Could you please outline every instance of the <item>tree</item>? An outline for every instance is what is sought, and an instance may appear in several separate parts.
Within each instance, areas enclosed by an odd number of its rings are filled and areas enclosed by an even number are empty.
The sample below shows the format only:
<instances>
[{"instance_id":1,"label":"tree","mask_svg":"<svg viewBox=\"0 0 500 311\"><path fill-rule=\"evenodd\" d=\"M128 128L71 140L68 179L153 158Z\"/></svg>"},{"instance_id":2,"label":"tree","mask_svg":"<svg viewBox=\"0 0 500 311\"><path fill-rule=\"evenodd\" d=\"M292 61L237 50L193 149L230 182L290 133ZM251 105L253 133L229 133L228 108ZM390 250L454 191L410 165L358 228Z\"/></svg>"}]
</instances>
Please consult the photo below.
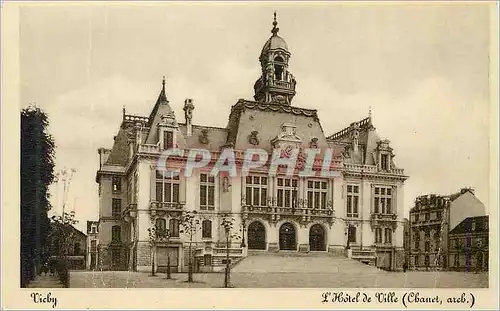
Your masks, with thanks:
<instances>
[{"instance_id":1,"label":"tree","mask_svg":"<svg viewBox=\"0 0 500 311\"><path fill-rule=\"evenodd\" d=\"M152 264L151 269L151 275L155 277L155 260L157 249L157 245L160 243L165 243L168 245L170 237L170 233L168 229L159 227L155 224L154 226L148 229L149 241L150 246L151 250L151 259L152 257L151 264ZM170 273L170 256L167 259L167 278L169 279L171 278Z\"/></svg>"},{"instance_id":2,"label":"tree","mask_svg":"<svg viewBox=\"0 0 500 311\"><path fill-rule=\"evenodd\" d=\"M38 108L30 107L21 110L20 179L20 229L21 233L20 254L20 273L21 287L26 287L40 269L43 262L50 256L46 251L47 238L49 227L48 211L51 207L49 200L49 185L54 181L54 150L55 146L52 136L48 134L47 129L49 122L47 114Z\"/></svg>"},{"instance_id":3,"label":"tree","mask_svg":"<svg viewBox=\"0 0 500 311\"><path fill-rule=\"evenodd\" d=\"M231 231L234 229L235 221L234 217L230 213L226 213L222 215L222 222L221 224L224 229L226 237L226 263L224 283L224 287L226 288L230 287L230 250L229 248L231 239L241 239L241 236L238 234ZM238 231L241 232L241 229Z\"/></svg>"},{"instance_id":4,"label":"tree","mask_svg":"<svg viewBox=\"0 0 500 311\"><path fill-rule=\"evenodd\" d=\"M62 258L67 258L67 256L70 252L72 245L72 243L76 237L75 232L76 229L73 226L79 222L75 218L75 211L70 212L65 212L60 216L55 215L51 217L51 223L49 237L50 244L49 245L50 249L50 253Z\"/></svg>"},{"instance_id":5,"label":"tree","mask_svg":"<svg viewBox=\"0 0 500 311\"><path fill-rule=\"evenodd\" d=\"M198 228L200 224L199 218L197 216L197 211L184 211L181 217L180 226L181 224L182 230L179 231L188 235L189 237L189 244L188 253L189 251L188 260L188 282L193 282L193 264L192 247L193 239L195 236Z\"/></svg>"}]
</instances>

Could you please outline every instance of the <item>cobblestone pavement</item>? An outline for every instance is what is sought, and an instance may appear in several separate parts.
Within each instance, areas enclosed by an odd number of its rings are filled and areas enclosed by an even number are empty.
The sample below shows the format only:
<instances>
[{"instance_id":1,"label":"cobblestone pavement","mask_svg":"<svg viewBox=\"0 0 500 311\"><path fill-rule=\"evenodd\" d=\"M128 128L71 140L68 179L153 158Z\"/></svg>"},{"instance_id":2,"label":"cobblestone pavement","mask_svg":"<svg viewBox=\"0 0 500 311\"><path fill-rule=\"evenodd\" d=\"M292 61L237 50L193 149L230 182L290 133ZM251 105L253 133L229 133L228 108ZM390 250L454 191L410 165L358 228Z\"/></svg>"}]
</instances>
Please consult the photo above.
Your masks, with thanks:
<instances>
[{"instance_id":1,"label":"cobblestone pavement","mask_svg":"<svg viewBox=\"0 0 500 311\"><path fill-rule=\"evenodd\" d=\"M410 271L405 273L401 272L387 272L378 270L378 273L343 273L342 271L335 273L253 273L231 272L231 287L242 288L353 288L482 288L488 288L488 273L444 272L430 272ZM76 271L71 273L70 287L85 288L100 287L111 288L199 288L209 287L218 288L223 287L224 275L220 273L198 273L194 274L195 283L187 283L187 274L172 274L173 280L166 279L166 274L159 274L153 277L146 273L119 271L94 272L90 271Z\"/></svg>"}]
</instances>

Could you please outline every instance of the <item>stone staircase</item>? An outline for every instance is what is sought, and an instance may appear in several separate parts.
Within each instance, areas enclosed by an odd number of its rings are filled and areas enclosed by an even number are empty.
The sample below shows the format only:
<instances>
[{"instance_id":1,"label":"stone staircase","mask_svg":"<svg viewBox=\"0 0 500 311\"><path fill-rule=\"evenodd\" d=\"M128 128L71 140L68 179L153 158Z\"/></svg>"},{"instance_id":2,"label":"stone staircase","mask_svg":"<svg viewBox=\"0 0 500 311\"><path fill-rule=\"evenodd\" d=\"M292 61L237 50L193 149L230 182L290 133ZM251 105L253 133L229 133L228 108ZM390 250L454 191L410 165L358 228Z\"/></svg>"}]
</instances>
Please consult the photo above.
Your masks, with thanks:
<instances>
[{"instance_id":1,"label":"stone staircase","mask_svg":"<svg viewBox=\"0 0 500 311\"><path fill-rule=\"evenodd\" d=\"M64 288L63 284L61 282L57 276L58 275L52 275L46 274L48 275L38 275L34 280L29 283L28 288Z\"/></svg>"},{"instance_id":2,"label":"stone staircase","mask_svg":"<svg viewBox=\"0 0 500 311\"><path fill-rule=\"evenodd\" d=\"M374 274L384 272L373 266L364 264L359 261L351 259L345 257L335 256L325 252L311 252L307 253L280 251L275 253L250 251L245 258L232 268L232 272L239 273L330 273L349 274L370 273Z\"/></svg>"},{"instance_id":3,"label":"stone staircase","mask_svg":"<svg viewBox=\"0 0 500 311\"><path fill-rule=\"evenodd\" d=\"M358 249L352 249L352 253L351 258L360 262L368 265L375 266L376 264L376 255L374 250L370 249L362 249L364 250Z\"/></svg>"}]
</instances>

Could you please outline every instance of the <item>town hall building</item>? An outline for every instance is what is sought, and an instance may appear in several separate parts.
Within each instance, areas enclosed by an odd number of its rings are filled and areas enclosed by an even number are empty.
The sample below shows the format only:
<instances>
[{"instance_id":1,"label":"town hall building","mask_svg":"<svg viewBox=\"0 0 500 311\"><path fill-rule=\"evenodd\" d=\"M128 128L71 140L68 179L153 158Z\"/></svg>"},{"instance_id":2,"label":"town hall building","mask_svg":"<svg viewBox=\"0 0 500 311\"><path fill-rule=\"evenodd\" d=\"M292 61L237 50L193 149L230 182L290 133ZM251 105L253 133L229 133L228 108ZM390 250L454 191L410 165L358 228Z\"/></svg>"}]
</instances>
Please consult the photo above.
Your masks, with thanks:
<instances>
[{"instance_id":1,"label":"town hall building","mask_svg":"<svg viewBox=\"0 0 500 311\"><path fill-rule=\"evenodd\" d=\"M334 256L349 256L356 260L390 270L402 269L404 260L403 237L404 217L403 206L405 173L394 162L395 155L389 140L379 137L370 115L332 134L325 133L316 110L306 109L293 105L296 81L289 67L291 52L285 40L279 36L275 15L271 36L264 45L259 57L262 74L254 84L254 98L250 100L239 99L231 108L227 127L213 127L192 123L196 103L190 99L184 101L184 120L175 115L169 100L164 81L158 98L149 116L128 115L123 108L123 118L111 149L99 148L100 165L95 179L99 186L98 265L102 269L150 271L153 258L148 230L154 227L168 230L170 239L157 244L154 261L159 271L165 268L169 259L173 272L187 272L190 241L195 271L220 271L226 263L226 232L222 225L222 214L230 214L234 219L233 230L238 237L230 238L230 261L234 263L255 253L300 252L314 256L320 252ZM263 149L271 155L274 150L315 149L333 151L331 170L338 173L328 177L317 175L311 177L299 175L297 168L291 176L280 169L272 175L267 165L251 170L247 176L211 175L208 168L195 169L192 175L169 177L158 170L158 162L163 152L173 147L185 150L205 149L215 156L228 149L233 150L237 161L241 161L246 149ZM192 240L182 228L182 214L194 210L199 224ZM181 169L187 157L180 156L170 164Z\"/></svg>"}]
</instances>

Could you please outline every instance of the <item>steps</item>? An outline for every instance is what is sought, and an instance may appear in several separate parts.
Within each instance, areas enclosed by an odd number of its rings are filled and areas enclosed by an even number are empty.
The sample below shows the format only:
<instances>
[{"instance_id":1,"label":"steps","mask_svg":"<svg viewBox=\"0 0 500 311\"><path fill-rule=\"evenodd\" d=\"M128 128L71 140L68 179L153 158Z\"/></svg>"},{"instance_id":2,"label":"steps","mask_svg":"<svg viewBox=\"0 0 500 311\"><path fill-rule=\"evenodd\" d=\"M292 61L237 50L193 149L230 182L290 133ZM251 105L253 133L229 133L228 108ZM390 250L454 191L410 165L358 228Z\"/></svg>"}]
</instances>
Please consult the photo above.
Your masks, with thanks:
<instances>
[{"instance_id":1,"label":"steps","mask_svg":"<svg viewBox=\"0 0 500 311\"><path fill-rule=\"evenodd\" d=\"M330 273L349 274L370 273L374 274L384 272L376 267L367 265L355 260L342 257L332 256L331 254L319 252L319 253L280 252L274 253L261 253L257 254L252 252L232 269L232 272L240 273Z\"/></svg>"},{"instance_id":2,"label":"steps","mask_svg":"<svg viewBox=\"0 0 500 311\"><path fill-rule=\"evenodd\" d=\"M48 275L38 275L34 280L29 283L28 288L64 288L63 284L60 282L59 278L55 275L52 276L47 274Z\"/></svg>"}]
</instances>

